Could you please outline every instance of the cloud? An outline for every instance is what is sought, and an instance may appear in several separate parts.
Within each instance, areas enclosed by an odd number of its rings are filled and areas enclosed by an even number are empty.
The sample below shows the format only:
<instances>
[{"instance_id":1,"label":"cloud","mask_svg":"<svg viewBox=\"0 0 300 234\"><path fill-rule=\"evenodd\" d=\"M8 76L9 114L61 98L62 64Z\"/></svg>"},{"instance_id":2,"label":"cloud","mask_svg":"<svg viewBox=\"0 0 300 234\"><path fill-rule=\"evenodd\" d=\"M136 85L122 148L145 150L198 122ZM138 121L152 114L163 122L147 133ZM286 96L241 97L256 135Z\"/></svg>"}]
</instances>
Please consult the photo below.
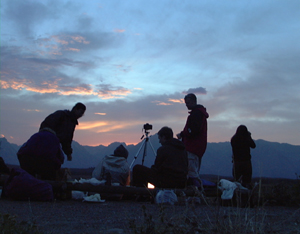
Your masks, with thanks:
<instances>
[{"instance_id":1,"label":"cloud","mask_svg":"<svg viewBox=\"0 0 300 234\"><path fill-rule=\"evenodd\" d=\"M193 93L196 95L199 94L197 95L202 94L207 94L207 93L206 89L202 87L197 87L199 88L191 88L186 91L181 92L184 94Z\"/></svg>"},{"instance_id":2,"label":"cloud","mask_svg":"<svg viewBox=\"0 0 300 234\"><path fill-rule=\"evenodd\" d=\"M104 99L107 99L120 98L124 97L130 94L131 92L130 90L123 87L110 85L111 84L99 84L101 85L97 85L95 93L100 97Z\"/></svg>"},{"instance_id":3,"label":"cloud","mask_svg":"<svg viewBox=\"0 0 300 234\"><path fill-rule=\"evenodd\" d=\"M114 32L120 33L124 33L125 31L125 29L114 29Z\"/></svg>"}]
</instances>

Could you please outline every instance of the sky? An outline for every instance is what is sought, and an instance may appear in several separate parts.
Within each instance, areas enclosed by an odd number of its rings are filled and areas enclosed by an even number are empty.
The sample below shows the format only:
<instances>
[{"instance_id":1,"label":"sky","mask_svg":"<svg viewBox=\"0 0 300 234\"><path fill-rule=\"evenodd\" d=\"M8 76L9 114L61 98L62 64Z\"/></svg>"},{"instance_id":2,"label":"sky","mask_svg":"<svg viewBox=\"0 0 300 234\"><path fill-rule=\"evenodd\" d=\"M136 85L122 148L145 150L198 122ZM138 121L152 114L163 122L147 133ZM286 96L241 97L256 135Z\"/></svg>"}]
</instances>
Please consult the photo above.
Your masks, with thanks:
<instances>
[{"instance_id":1,"label":"sky","mask_svg":"<svg viewBox=\"0 0 300 234\"><path fill-rule=\"evenodd\" d=\"M190 1L174 0L85 0L1 0L1 52L0 129L0 136L6 138L9 142L20 145L27 141L29 137L38 131L40 124L47 116L57 110L71 109L78 102L84 103L88 109L76 128L73 139L82 145L107 145L113 142L124 142L128 144L138 144L144 134L143 125L149 122L153 127L149 136L158 132L161 127L168 126L173 129L174 135L180 132L184 127L188 112L183 100L186 93L196 93L198 103L206 107L208 114L208 142L228 142L240 124L246 124L254 139L263 139L268 141L300 145L300 0L254 0L250 1L224 0Z\"/></svg>"}]
</instances>

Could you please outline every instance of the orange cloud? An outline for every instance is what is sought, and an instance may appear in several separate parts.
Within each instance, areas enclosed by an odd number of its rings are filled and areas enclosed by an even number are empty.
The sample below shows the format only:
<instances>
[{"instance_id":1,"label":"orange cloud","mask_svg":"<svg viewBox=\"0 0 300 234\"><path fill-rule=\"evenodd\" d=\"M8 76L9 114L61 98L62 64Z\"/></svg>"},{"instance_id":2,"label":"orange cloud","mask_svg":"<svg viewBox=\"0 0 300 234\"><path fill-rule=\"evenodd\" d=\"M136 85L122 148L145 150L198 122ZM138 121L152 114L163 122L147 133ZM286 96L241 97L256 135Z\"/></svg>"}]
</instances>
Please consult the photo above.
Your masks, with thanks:
<instances>
[{"instance_id":1,"label":"orange cloud","mask_svg":"<svg viewBox=\"0 0 300 234\"><path fill-rule=\"evenodd\" d=\"M40 110L34 109L22 109L25 111L30 112L34 111L35 112L40 112Z\"/></svg>"},{"instance_id":2,"label":"orange cloud","mask_svg":"<svg viewBox=\"0 0 300 234\"><path fill-rule=\"evenodd\" d=\"M173 104L159 101L152 101L152 103L156 103L156 105L161 105L164 106L171 105Z\"/></svg>"},{"instance_id":3,"label":"orange cloud","mask_svg":"<svg viewBox=\"0 0 300 234\"><path fill-rule=\"evenodd\" d=\"M174 103L178 103L183 104L184 102L184 100L182 99L169 99L167 100Z\"/></svg>"},{"instance_id":4,"label":"orange cloud","mask_svg":"<svg viewBox=\"0 0 300 234\"><path fill-rule=\"evenodd\" d=\"M121 96L126 96L131 93L131 91L126 89L123 89L119 90L111 90L104 92L99 92L97 95L103 99L110 99L118 97L121 98Z\"/></svg>"},{"instance_id":5,"label":"orange cloud","mask_svg":"<svg viewBox=\"0 0 300 234\"><path fill-rule=\"evenodd\" d=\"M83 130L91 130L98 133L109 132L118 129L122 129L126 128L131 125L133 125L133 123L129 124L124 122L125 123L122 123L114 121L90 121L88 122L80 122L80 123L76 129ZM134 124L136 124L135 122Z\"/></svg>"},{"instance_id":6,"label":"orange cloud","mask_svg":"<svg viewBox=\"0 0 300 234\"><path fill-rule=\"evenodd\" d=\"M91 43L89 41L85 40L85 38L81 36L71 36L71 38L75 41L79 43L87 44Z\"/></svg>"},{"instance_id":7,"label":"orange cloud","mask_svg":"<svg viewBox=\"0 0 300 234\"><path fill-rule=\"evenodd\" d=\"M94 113L97 115L106 115L106 113Z\"/></svg>"},{"instance_id":8,"label":"orange cloud","mask_svg":"<svg viewBox=\"0 0 300 234\"><path fill-rule=\"evenodd\" d=\"M74 48L68 48L65 50L69 51L80 52L80 49Z\"/></svg>"},{"instance_id":9,"label":"orange cloud","mask_svg":"<svg viewBox=\"0 0 300 234\"><path fill-rule=\"evenodd\" d=\"M103 99L121 98L131 93L131 91L123 88L119 88L116 90L94 91L92 85L85 85L88 87L60 87L58 83L61 79L57 78L56 80L52 82L46 81L42 82L40 86L36 85L33 81L25 79L17 80L12 80L6 81L0 79L1 89L8 89L10 88L16 90L20 90L25 89L25 90L37 93L57 93L61 95L92 95L97 96Z\"/></svg>"},{"instance_id":10,"label":"orange cloud","mask_svg":"<svg viewBox=\"0 0 300 234\"><path fill-rule=\"evenodd\" d=\"M78 125L77 129L85 130L89 129L93 129L101 127L108 125L108 122L102 121L92 121L88 122L80 122L79 127Z\"/></svg>"},{"instance_id":11,"label":"orange cloud","mask_svg":"<svg viewBox=\"0 0 300 234\"><path fill-rule=\"evenodd\" d=\"M114 32L121 33L125 32L125 30L123 29L114 29Z\"/></svg>"},{"instance_id":12,"label":"orange cloud","mask_svg":"<svg viewBox=\"0 0 300 234\"><path fill-rule=\"evenodd\" d=\"M161 102L156 105L159 105L165 106L172 105L171 103L170 103Z\"/></svg>"},{"instance_id":13,"label":"orange cloud","mask_svg":"<svg viewBox=\"0 0 300 234\"><path fill-rule=\"evenodd\" d=\"M75 44L90 44L90 41L86 40L87 39L82 36L78 35L54 35L49 38L43 38L39 40L39 46L51 51L46 52L53 55L62 55L61 50L64 50L78 52L81 50L77 48L76 48ZM38 53L44 54L45 52L46 51L42 51ZM70 48L69 45L73 45Z\"/></svg>"}]
</instances>

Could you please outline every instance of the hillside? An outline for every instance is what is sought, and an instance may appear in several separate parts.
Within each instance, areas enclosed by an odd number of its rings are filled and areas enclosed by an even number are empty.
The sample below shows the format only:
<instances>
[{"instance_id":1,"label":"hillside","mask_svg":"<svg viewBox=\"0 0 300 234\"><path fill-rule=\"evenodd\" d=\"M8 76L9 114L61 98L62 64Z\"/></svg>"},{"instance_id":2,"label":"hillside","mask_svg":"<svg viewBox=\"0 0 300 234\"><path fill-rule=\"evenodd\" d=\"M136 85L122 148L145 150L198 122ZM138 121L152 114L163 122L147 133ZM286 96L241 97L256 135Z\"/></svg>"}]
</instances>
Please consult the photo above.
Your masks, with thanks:
<instances>
[{"instance_id":1,"label":"hillside","mask_svg":"<svg viewBox=\"0 0 300 234\"><path fill-rule=\"evenodd\" d=\"M289 178L294 179L296 178L296 174L300 175L300 146L264 141L266 140L255 140L257 147L251 151L253 168L253 177ZM208 143L207 149L202 161L201 170L201 174L207 174L225 176L231 176L231 169L232 165L231 160L231 147L229 142L222 142L218 143ZM107 146L100 145L98 146L83 146L74 141L72 144L73 150L73 162L65 161L63 167L74 168L86 168L95 167L105 155L112 154L115 148L122 143L115 142ZM7 164L19 165L16 154L20 146L10 143L4 138L0 138L1 145L0 154ZM126 146L129 152L128 163L133 165L142 163L144 152L144 147L141 147L143 142L142 140L139 144ZM155 152L159 145L157 134L149 137L146 154L144 158L144 165L150 166L154 163L155 155L151 146L153 146Z\"/></svg>"}]
</instances>

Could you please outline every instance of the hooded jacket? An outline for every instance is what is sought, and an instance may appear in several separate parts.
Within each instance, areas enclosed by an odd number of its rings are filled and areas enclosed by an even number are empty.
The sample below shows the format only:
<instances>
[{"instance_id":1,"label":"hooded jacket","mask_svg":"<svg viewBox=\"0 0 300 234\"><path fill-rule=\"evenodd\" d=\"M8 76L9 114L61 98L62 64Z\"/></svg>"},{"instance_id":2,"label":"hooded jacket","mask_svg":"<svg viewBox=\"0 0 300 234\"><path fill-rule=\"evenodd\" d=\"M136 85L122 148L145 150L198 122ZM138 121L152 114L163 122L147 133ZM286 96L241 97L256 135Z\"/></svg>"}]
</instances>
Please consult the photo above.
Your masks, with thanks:
<instances>
[{"instance_id":1,"label":"hooded jacket","mask_svg":"<svg viewBox=\"0 0 300 234\"><path fill-rule=\"evenodd\" d=\"M159 177L165 180L170 180L183 181L185 182L187 178L188 168L188 159L184 144L177 139L173 138L167 141L157 150L157 154L154 165L150 168L156 171Z\"/></svg>"},{"instance_id":2,"label":"hooded jacket","mask_svg":"<svg viewBox=\"0 0 300 234\"><path fill-rule=\"evenodd\" d=\"M106 155L98 165L97 165L92 174L92 177L97 179L100 180L107 180L106 176L108 172L111 176L111 183L118 183L122 186L124 186L129 185L130 181L130 169L127 161L125 157L120 156L110 155Z\"/></svg>"},{"instance_id":3,"label":"hooded jacket","mask_svg":"<svg viewBox=\"0 0 300 234\"><path fill-rule=\"evenodd\" d=\"M71 144L73 139L73 135L75 130L76 125L78 125L78 122L75 116L71 111L67 110L59 110L55 112L46 117L44 121L41 123L39 131L40 130L41 131L45 128L49 128L54 131L60 142L63 150L66 155L71 155L73 150L72 149Z\"/></svg>"},{"instance_id":4,"label":"hooded jacket","mask_svg":"<svg viewBox=\"0 0 300 234\"><path fill-rule=\"evenodd\" d=\"M181 133L182 139L187 151L197 155L198 157L202 157L205 152L207 145L207 119L209 115L206 111L205 107L201 105L196 105L189 113L184 129Z\"/></svg>"}]
</instances>

